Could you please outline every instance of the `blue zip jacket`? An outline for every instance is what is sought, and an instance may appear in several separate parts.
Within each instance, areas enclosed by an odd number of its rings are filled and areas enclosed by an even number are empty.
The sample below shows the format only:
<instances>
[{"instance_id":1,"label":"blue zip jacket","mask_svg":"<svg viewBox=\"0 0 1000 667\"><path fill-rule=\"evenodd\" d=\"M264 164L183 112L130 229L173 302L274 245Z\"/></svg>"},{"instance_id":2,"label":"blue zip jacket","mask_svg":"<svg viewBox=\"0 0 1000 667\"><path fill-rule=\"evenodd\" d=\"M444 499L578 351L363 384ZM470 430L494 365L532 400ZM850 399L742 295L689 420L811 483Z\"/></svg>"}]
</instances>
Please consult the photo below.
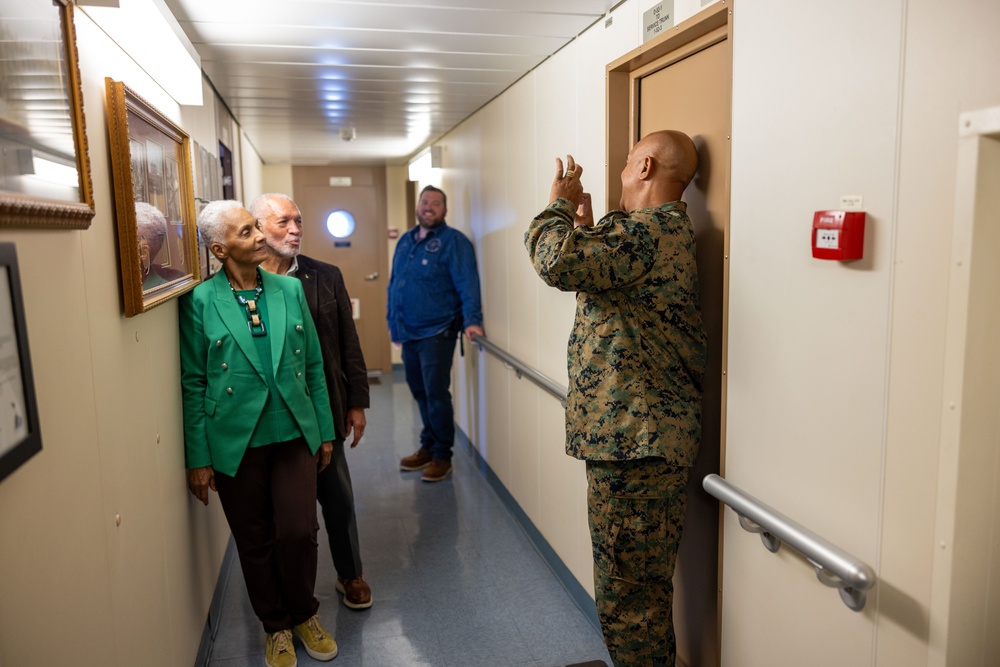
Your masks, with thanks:
<instances>
[{"instance_id":1,"label":"blue zip jacket","mask_svg":"<svg viewBox=\"0 0 1000 667\"><path fill-rule=\"evenodd\" d=\"M463 233L442 223L430 231L422 240L418 240L419 226L412 228L400 238L394 254L391 279L389 284L387 318L392 341L400 343L428 338L452 330L457 331L473 325L483 326L479 279L473 245Z\"/></svg>"}]
</instances>

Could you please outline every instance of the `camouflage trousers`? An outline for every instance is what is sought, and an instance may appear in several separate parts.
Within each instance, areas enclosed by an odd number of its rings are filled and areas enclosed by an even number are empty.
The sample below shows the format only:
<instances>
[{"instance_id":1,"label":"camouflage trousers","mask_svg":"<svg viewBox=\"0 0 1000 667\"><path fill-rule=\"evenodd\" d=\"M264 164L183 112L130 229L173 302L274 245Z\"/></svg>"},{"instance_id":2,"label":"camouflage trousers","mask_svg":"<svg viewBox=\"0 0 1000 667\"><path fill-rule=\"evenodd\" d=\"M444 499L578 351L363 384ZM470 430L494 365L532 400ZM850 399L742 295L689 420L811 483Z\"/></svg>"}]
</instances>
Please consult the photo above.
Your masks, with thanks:
<instances>
[{"instance_id":1,"label":"camouflage trousers","mask_svg":"<svg viewBox=\"0 0 1000 667\"><path fill-rule=\"evenodd\" d=\"M587 461L589 521L595 567L596 604L607 647L615 666L674 667L676 645L672 622L673 574L685 514L686 488L691 468L668 465L663 458L646 458L632 461Z\"/></svg>"}]
</instances>

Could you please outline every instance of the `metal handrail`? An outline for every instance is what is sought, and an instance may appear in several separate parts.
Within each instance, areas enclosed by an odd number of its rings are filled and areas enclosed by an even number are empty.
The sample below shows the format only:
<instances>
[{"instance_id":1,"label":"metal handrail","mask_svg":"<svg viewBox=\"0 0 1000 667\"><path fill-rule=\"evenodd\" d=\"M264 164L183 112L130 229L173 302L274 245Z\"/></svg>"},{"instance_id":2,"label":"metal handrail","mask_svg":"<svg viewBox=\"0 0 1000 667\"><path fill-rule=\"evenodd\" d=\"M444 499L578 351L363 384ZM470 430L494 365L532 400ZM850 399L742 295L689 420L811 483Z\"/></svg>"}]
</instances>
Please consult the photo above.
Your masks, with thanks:
<instances>
[{"instance_id":1,"label":"metal handrail","mask_svg":"<svg viewBox=\"0 0 1000 667\"><path fill-rule=\"evenodd\" d=\"M472 342L502 360L507 368L514 371L518 379L525 377L558 399L565 408L567 389L551 379L499 347L484 336L472 335Z\"/></svg>"},{"instance_id":2,"label":"metal handrail","mask_svg":"<svg viewBox=\"0 0 1000 667\"><path fill-rule=\"evenodd\" d=\"M708 474L703 481L703 488L711 495L730 507L738 514L741 527L750 532L759 533L766 548L773 553L777 551L783 542L802 554L815 567L818 580L826 586L838 588L843 601L851 610L860 611L864 608L867 596L866 592L874 586L877 578L873 569L865 563L828 542L797 523L729 483L717 474Z\"/></svg>"}]
</instances>

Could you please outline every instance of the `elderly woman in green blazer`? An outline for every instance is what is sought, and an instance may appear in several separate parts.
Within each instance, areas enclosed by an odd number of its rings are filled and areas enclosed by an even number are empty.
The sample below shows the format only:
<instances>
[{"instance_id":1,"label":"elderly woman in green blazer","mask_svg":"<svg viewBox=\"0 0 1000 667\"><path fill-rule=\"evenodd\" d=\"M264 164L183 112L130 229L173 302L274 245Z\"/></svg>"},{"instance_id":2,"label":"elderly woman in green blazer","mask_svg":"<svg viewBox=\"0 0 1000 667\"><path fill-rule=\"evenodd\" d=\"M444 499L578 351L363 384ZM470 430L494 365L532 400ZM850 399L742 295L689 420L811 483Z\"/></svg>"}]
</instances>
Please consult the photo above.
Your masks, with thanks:
<instances>
[{"instance_id":1,"label":"elderly woman in green blazer","mask_svg":"<svg viewBox=\"0 0 1000 667\"><path fill-rule=\"evenodd\" d=\"M330 660L338 654L335 641L320 623L314 589L317 565L316 473L329 463L335 434L318 338L299 280L262 272L258 267L268 254L256 219L237 201L211 202L199 215L198 228L210 251L220 260L223 269L180 299L179 314L186 462L191 493L207 505L209 489L217 491L235 540L252 605L267 634L265 649L268 666L290 667L296 664L293 629L314 659Z\"/></svg>"}]
</instances>

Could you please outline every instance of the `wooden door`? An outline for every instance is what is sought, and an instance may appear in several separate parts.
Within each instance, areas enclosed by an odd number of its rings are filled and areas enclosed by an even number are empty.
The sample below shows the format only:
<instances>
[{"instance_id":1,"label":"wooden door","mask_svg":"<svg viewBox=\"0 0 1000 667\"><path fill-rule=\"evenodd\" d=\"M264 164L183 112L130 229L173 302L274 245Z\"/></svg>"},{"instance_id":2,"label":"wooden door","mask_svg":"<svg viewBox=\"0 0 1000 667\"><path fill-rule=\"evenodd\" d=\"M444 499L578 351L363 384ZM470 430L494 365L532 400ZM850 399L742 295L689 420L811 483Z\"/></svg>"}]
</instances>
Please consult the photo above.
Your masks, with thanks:
<instances>
[{"instance_id":1,"label":"wooden door","mask_svg":"<svg viewBox=\"0 0 1000 667\"><path fill-rule=\"evenodd\" d=\"M719 503L702 489L701 480L708 474L721 472L724 447L726 267L728 241L732 60L730 25L725 5L708 9L679 25L664 38L653 41L609 66L609 165L609 200L618 201L621 183L614 184L628 150L638 139L656 130L673 129L685 132L697 143L700 169L683 196L695 228L702 313L708 339L708 356L704 387L701 449L688 486L688 506L675 576L674 618L678 644L677 665L692 667L720 665L719 593L721 586L719 567L721 542Z\"/></svg>"},{"instance_id":2,"label":"wooden door","mask_svg":"<svg viewBox=\"0 0 1000 667\"><path fill-rule=\"evenodd\" d=\"M350 297L355 303L355 320L366 364L370 373L391 373L390 346L385 316L387 279L385 267L386 227L384 215L380 215L380 191L375 185L354 185L346 187L308 185L296 188L297 199L303 218L302 253L341 268ZM355 230L349 237L337 239L328 231L326 222L329 215L338 210L348 211L355 218Z\"/></svg>"}]
</instances>

